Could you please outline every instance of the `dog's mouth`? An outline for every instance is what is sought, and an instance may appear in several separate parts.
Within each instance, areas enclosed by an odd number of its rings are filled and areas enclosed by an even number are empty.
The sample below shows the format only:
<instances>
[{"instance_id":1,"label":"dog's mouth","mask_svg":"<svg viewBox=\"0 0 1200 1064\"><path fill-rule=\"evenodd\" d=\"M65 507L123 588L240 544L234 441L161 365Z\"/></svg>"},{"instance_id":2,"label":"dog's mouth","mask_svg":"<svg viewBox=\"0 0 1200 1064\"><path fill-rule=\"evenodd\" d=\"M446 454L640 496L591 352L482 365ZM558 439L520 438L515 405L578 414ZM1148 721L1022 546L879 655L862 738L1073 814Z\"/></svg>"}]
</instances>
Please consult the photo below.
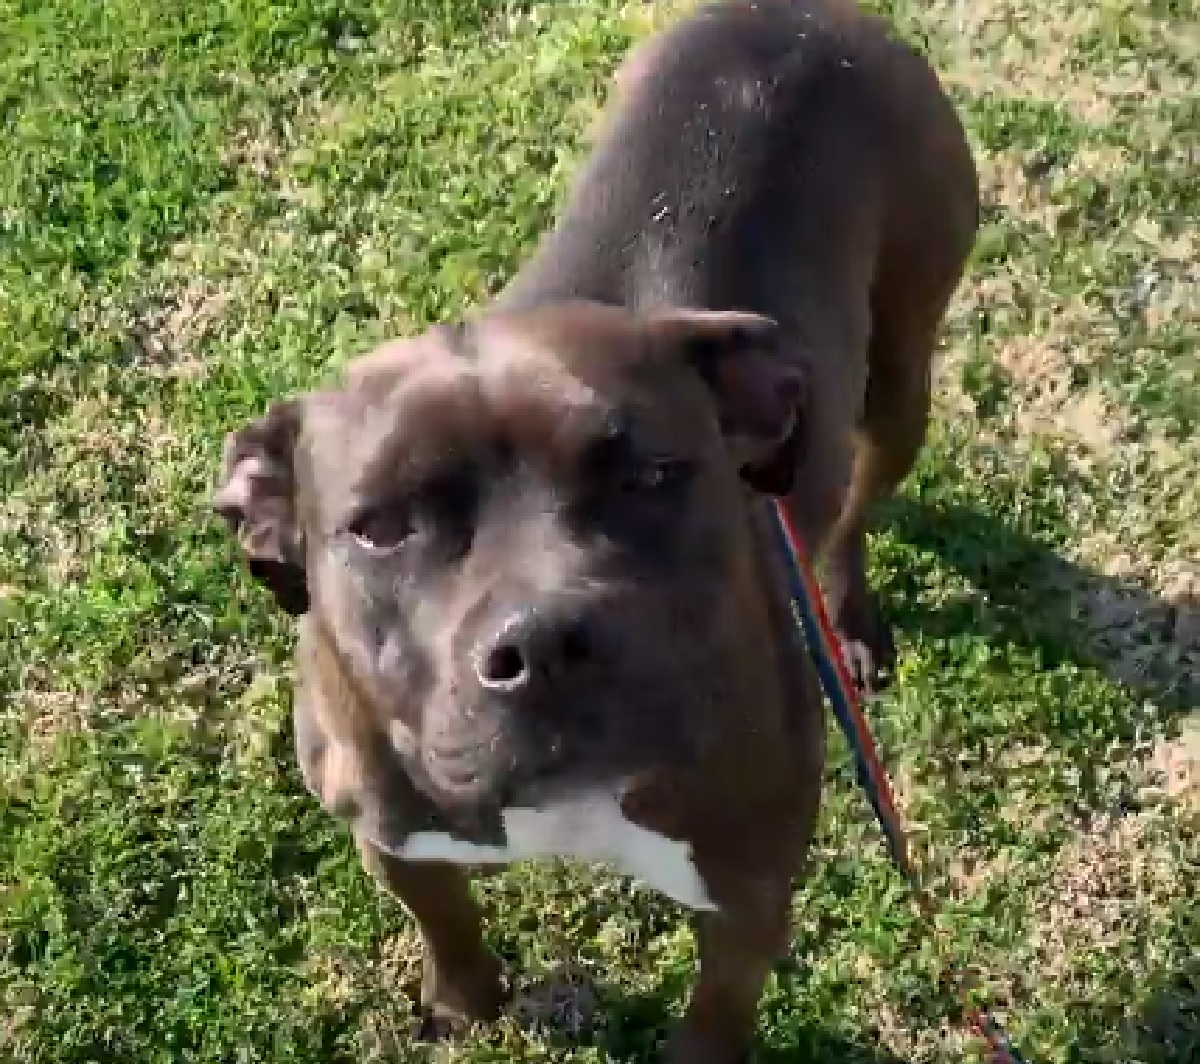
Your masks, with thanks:
<instances>
[{"instance_id":1,"label":"dog's mouth","mask_svg":"<svg viewBox=\"0 0 1200 1064\"><path fill-rule=\"evenodd\" d=\"M443 809L534 807L588 788L612 789L634 776L691 765L697 758L694 728L668 705L664 685L652 701L644 690L632 693L624 686L608 685L600 690L576 691L559 702L506 713L482 704L429 714L423 733L409 732L393 743L428 798Z\"/></svg>"},{"instance_id":2,"label":"dog's mouth","mask_svg":"<svg viewBox=\"0 0 1200 1064\"><path fill-rule=\"evenodd\" d=\"M500 731L489 736L453 746L428 746L422 754L422 769L432 797L437 804L450 809L475 809L536 808L574 796L584 790L613 789L630 774L622 758L618 762L590 757L558 735L517 750Z\"/></svg>"},{"instance_id":3,"label":"dog's mouth","mask_svg":"<svg viewBox=\"0 0 1200 1064\"><path fill-rule=\"evenodd\" d=\"M448 797L466 800L479 797L499 774L497 760L503 761L503 755L497 756L502 745L502 735L497 732L482 738L455 745L432 745L423 750L422 761L425 772L436 789Z\"/></svg>"}]
</instances>

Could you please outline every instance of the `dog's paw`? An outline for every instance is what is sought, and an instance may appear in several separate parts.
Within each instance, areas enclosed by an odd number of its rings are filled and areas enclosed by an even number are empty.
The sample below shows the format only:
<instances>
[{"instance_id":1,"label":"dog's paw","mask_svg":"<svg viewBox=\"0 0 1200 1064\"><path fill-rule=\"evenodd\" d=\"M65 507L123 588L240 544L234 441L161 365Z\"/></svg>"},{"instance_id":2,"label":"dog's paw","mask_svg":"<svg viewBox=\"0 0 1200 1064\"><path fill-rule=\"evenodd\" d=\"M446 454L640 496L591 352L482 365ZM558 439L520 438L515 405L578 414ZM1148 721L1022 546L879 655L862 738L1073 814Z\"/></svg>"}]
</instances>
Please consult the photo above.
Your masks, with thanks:
<instances>
[{"instance_id":1,"label":"dog's paw","mask_svg":"<svg viewBox=\"0 0 1200 1064\"><path fill-rule=\"evenodd\" d=\"M891 629L872 595L867 602L856 606L847 601L838 612L834 621L835 633L839 641L844 660L851 677L863 698L873 698L882 693L891 682L896 664L897 652Z\"/></svg>"},{"instance_id":2,"label":"dog's paw","mask_svg":"<svg viewBox=\"0 0 1200 1064\"><path fill-rule=\"evenodd\" d=\"M489 1006L480 1010L480 1015L472 1016L457 1008L426 1003L420 1006L416 1012L411 1030L415 1040L424 1043L435 1043L460 1040L478 1025L489 1023L503 1013L503 1007L508 1003L506 999L497 999L495 1007Z\"/></svg>"},{"instance_id":3,"label":"dog's paw","mask_svg":"<svg viewBox=\"0 0 1200 1064\"><path fill-rule=\"evenodd\" d=\"M440 1012L428 1007L423 1007L416 1016L412 1033L416 1041L429 1044L446 1041L459 1037L471 1027L470 1021L462 1017Z\"/></svg>"},{"instance_id":4,"label":"dog's paw","mask_svg":"<svg viewBox=\"0 0 1200 1064\"><path fill-rule=\"evenodd\" d=\"M709 1039L702 1039L684 1029L676 1031L668 1041L662 1053L663 1064L752 1064L757 1056L752 1049L732 1049L717 1044Z\"/></svg>"},{"instance_id":5,"label":"dog's paw","mask_svg":"<svg viewBox=\"0 0 1200 1064\"><path fill-rule=\"evenodd\" d=\"M421 1003L417 1014L414 1035L421 1042L437 1042L462 1035L476 1024L492 1022L499 1017L510 999L502 974L501 961L491 953L485 951L478 954L473 963L463 964L454 968L438 965L429 954L424 958L421 991Z\"/></svg>"},{"instance_id":6,"label":"dog's paw","mask_svg":"<svg viewBox=\"0 0 1200 1064\"><path fill-rule=\"evenodd\" d=\"M850 640L838 635L843 660L860 697L865 700L877 698L891 682L891 670L876 663L876 657L870 647L860 640Z\"/></svg>"}]
</instances>

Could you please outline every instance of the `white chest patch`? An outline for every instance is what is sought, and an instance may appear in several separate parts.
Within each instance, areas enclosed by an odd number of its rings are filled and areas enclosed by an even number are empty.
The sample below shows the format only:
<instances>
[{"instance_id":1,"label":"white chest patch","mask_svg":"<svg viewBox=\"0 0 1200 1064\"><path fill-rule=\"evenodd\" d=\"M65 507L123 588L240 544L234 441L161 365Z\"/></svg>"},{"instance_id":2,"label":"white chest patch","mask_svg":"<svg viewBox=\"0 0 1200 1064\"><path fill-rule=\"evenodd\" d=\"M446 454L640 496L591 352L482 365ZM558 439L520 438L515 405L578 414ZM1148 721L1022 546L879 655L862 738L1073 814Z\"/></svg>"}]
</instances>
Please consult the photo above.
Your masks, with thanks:
<instances>
[{"instance_id":1,"label":"white chest patch","mask_svg":"<svg viewBox=\"0 0 1200 1064\"><path fill-rule=\"evenodd\" d=\"M714 910L703 881L691 858L691 846L665 837L634 824L624 816L616 799L609 795L598 795L558 802L543 808L509 808L502 814L508 846L478 845L451 837L448 833L418 832L409 837L401 849L393 851L396 856L409 861L435 860L461 864L502 864L534 858L561 857L610 864L692 909Z\"/></svg>"}]
</instances>

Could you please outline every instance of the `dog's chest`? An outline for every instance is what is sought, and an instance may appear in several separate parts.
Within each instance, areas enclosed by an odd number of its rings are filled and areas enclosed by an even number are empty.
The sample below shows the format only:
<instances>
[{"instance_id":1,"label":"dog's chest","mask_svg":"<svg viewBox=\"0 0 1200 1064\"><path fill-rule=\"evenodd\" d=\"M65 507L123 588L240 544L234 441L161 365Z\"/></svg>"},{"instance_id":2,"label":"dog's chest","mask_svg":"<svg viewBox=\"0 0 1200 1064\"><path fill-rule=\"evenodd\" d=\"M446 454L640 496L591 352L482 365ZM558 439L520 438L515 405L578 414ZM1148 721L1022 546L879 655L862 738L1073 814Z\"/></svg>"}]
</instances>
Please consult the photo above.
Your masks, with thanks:
<instances>
[{"instance_id":1,"label":"dog's chest","mask_svg":"<svg viewBox=\"0 0 1200 1064\"><path fill-rule=\"evenodd\" d=\"M615 797L601 796L561 802L539 809L513 808L503 810L506 846L479 845L439 832L419 832L410 836L395 855L410 861L434 860L463 864L500 864L535 858L560 857L607 863L693 909L715 909L691 856L691 847L638 826L625 817Z\"/></svg>"}]
</instances>

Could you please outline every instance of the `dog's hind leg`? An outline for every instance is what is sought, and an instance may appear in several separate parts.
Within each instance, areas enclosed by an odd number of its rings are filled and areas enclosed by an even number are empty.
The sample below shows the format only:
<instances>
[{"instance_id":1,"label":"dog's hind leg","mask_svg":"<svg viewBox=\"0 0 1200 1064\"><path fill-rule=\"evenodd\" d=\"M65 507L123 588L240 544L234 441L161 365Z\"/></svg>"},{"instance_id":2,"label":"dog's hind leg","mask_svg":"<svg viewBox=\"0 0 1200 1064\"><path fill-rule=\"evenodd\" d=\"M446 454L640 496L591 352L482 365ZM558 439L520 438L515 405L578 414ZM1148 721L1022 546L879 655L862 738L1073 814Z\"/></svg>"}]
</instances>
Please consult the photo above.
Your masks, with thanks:
<instances>
[{"instance_id":1,"label":"dog's hind leg","mask_svg":"<svg viewBox=\"0 0 1200 1064\"><path fill-rule=\"evenodd\" d=\"M871 296L871 322L867 353L867 376L862 411L856 428L852 472L843 507L825 543L825 587L834 624L861 688L877 691L883 675L893 669L896 653L892 635L866 579L866 527L877 504L889 497L913 466L926 437L931 405L931 370L939 330L962 273L974 239L977 211L971 162L964 146L953 160L958 166L957 179L940 202L926 188L905 222L911 229L904 238L886 242L877 266Z\"/></svg>"},{"instance_id":2,"label":"dog's hind leg","mask_svg":"<svg viewBox=\"0 0 1200 1064\"><path fill-rule=\"evenodd\" d=\"M852 675L866 692L878 690L895 664L896 647L875 593L869 587L866 570L866 529L876 506L890 496L912 468L926 437L931 399L930 369L939 316L933 316L934 324L898 324L877 318L868 349L869 373L862 418L856 432L852 472L843 507L825 543L823 581L833 623L842 641Z\"/></svg>"}]
</instances>

